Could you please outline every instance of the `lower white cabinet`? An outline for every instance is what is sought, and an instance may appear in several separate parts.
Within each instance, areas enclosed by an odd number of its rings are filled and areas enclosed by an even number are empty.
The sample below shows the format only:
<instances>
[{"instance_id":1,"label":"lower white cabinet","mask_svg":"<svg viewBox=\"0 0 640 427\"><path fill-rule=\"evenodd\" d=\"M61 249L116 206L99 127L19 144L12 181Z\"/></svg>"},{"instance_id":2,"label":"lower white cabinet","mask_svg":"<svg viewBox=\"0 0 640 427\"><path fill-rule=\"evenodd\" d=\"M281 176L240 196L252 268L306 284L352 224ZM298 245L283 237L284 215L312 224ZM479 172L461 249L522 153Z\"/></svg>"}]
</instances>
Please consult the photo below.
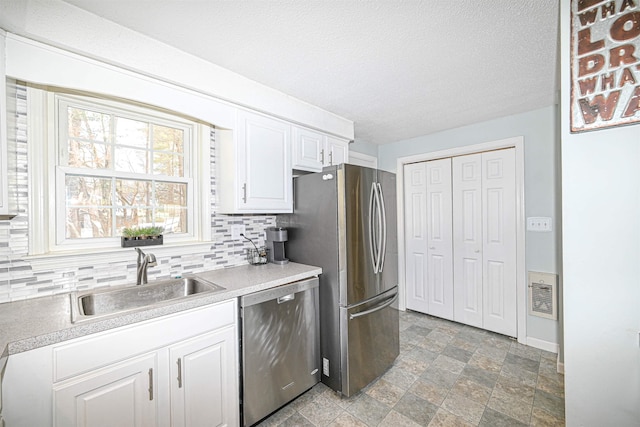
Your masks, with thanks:
<instances>
[{"instance_id":1,"label":"lower white cabinet","mask_svg":"<svg viewBox=\"0 0 640 427\"><path fill-rule=\"evenodd\" d=\"M142 426L237 426L239 422L239 385L237 307L235 299L225 302L116 329L13 355L9 357L3 382L4 398L3 416L7 426L51 425L56 427L105 426L133 427Z\"/></svg>"},{"instance_id":2,"label":"lower white cabinet","mask_svg":"<svg viewBox=\"0 0 640 427\"><path fill-rule=\"evenodd\" d=\"M87 373L55 386L53 391L55 426L124 426L139 427L156 425L158 411L156 393L154 386L157 382L157 355L154 353L132 359Z\"/></svg>"},{"instance_id":3,"label":"lower white cabinet","mask_svg":"<svg viewBox=\"0 0 640 427\"><path fill-rule=\"evenodd\" d=\"M238 411L237 391L233 394L229 392L237 376L230 355L235 353L237 338L235 334L235 328L228 328L223 330L204 335L173 346L169 349L171 364L171 391L172 426L226 426L231 425L230 420L234 419L229 412L233 410Z\"/></svg>"}]
</instances>

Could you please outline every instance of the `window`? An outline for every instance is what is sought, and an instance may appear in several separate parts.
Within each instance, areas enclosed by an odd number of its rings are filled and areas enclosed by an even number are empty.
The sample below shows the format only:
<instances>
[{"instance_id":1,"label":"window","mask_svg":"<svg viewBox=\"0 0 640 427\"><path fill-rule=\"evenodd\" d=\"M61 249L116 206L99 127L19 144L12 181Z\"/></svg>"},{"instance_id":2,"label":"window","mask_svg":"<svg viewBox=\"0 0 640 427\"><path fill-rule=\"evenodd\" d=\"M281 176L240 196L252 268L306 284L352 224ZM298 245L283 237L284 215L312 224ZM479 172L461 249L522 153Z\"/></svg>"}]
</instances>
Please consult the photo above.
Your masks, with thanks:
<instances>
[{"instance_id":1,"label":"window","mask_svg":"<svg viewBox=\"0 0 640 427\"><path fill-rule=\"evenodd\" d=\"M92 249L119 248L123 227L163 226L165 243L194 242L202 240L200 221L201 215L208 211L199 209L203 201L199 200L200 182L208 183L208 173L202 176L203 169L208 170L208 138L208 127L172 114L146 107L108 100L58 93L48 92L46 96L49 124L49 154L43 194L49 198L46 213L52 226L48 231L48 237L34 246L33 254ZM201 149L207 159L199 162Z\"/></svg>"}]
</instances>

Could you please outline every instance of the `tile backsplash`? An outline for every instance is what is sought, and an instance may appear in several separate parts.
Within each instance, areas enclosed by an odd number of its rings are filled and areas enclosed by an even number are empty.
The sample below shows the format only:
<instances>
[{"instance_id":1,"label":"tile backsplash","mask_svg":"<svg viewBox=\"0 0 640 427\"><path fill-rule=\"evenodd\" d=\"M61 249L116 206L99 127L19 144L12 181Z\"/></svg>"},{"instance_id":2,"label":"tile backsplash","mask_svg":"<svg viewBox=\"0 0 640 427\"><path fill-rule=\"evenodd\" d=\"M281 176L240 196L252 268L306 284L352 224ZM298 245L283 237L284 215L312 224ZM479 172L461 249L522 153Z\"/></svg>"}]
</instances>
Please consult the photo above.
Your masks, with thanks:
<instances>
[{"instance_id":1,"label":"tile backsplash","mask_svg":"<svg viewBox=\"0 0 640 427\"><path fill-rule=\"evenodd\" d=\"M98 287L120 285L134 282L136 275L136 259L133 253L130 261L94 263L90 265L79 264L72 267L35 271L26 257L28 253L28 175L27 152L29 148L29 136L27 132L27 91L25 86L17 85L10 90L15 98L16 111L8 110L9 124L14 134L9 145L9 150L15 150L15 164L10 165L9 182L10 191L17 197L18 214L13 220L0 220L0 303L17 300ZM215 141L215 129L212 129L210 146L211 172L212 215L211 219L212 237L208 251L165 257L157 256L158 265L148 270L150 280L182 274L193 273L246 263L245 252L251 243L231 239L231 224L245 224L246 235L260 245L264 244L264 229L275 225L275 216L269 215L246 216L242 215L227 216L216 214Z\"/></svg>"}]
</instances>

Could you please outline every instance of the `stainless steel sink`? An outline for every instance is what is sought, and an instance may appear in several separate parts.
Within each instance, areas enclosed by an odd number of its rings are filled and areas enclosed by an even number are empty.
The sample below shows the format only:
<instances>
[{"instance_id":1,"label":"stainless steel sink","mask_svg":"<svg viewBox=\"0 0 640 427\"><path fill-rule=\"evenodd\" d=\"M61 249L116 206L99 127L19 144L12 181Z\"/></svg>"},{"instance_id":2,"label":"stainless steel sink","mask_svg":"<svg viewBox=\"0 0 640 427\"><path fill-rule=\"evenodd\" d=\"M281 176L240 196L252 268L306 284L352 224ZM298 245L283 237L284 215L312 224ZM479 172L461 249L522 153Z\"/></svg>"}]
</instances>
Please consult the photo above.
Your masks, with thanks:
<instances>
[{"instance_id":1,"label":"stainless steel sink","mask_svg":"<svg viewBox=\"0 0 640 427\"><path fill-rule=\"evenodd\" d=\"M97 291L75 292L71 294L71 304L72 322L76 322L118 314L165 305L194 295L217 292L225 290L225 288L199 278L189 276L182 278L157 281L143 285Z\"/></svg>"}]
</instances>

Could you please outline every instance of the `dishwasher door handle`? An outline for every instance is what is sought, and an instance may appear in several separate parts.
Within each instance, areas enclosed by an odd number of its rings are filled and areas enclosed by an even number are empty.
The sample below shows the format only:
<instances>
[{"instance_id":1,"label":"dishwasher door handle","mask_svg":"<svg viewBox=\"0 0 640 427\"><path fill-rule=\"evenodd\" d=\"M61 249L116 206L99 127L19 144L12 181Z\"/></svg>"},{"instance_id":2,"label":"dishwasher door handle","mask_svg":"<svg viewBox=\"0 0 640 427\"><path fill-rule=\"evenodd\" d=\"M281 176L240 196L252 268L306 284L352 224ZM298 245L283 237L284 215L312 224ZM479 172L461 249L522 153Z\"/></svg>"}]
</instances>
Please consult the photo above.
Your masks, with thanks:
<instances>
[{"instance_id":1,"label":"dishwasher door handle","mask_svg":"<svg viewBox=\"0 0 640 427\"><path fill-rule=\"evenodd\" d=\"M398 293L396 293L393 297L386 301L368 310L354 314L349 315L349 320L352 320L362 316L368 315L383 309L389 306L394 303L397 299L398 297Z\"/></svg>"},{"instance_id":2,"label":"dishwasher door handle","mask_svg":"<svg viewBox=\"0 0 640 427\"><path fill-rule=\"evenodd\" d=\"M290 301L294 300L295 298L295 294L293 293L291 294L290 294L277 298L277 303L280 304Z\"/></svg>"}]
</instances>

